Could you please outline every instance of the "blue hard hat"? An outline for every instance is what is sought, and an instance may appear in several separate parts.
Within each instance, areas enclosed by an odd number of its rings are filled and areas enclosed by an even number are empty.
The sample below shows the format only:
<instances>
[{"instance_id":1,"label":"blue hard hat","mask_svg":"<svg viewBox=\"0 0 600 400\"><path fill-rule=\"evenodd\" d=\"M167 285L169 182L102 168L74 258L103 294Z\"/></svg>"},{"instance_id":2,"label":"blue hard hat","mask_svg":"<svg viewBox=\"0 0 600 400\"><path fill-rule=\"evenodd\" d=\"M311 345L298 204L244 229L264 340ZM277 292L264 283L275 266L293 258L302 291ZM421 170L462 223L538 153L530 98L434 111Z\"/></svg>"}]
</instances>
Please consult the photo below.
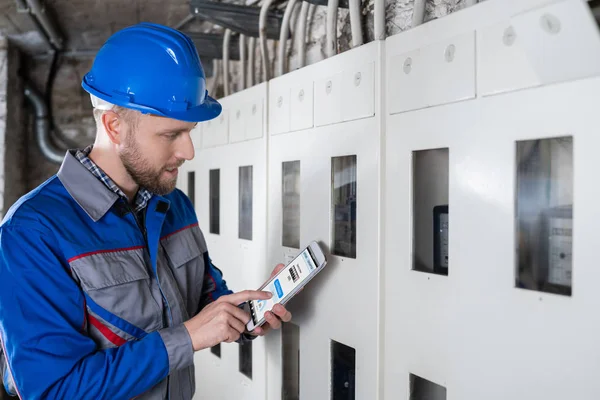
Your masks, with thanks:
<instances>
[{"instance_id":1,"label":"blue hard hat","mask_svg":"<svg viewBox=\"0 0 600 400\"><path fill-rule=\"evenodd\" d=\"M190 122L199 122L213 119L221 113L222 107L218 101L207 95L205 74L196 47L190 38L181 32L165 26L151 23L141 23L119 31L110 37L97 54L91 69L82 79L82 87L91 94L110 103L142 112Z\"/></svg>"}]
</instances>

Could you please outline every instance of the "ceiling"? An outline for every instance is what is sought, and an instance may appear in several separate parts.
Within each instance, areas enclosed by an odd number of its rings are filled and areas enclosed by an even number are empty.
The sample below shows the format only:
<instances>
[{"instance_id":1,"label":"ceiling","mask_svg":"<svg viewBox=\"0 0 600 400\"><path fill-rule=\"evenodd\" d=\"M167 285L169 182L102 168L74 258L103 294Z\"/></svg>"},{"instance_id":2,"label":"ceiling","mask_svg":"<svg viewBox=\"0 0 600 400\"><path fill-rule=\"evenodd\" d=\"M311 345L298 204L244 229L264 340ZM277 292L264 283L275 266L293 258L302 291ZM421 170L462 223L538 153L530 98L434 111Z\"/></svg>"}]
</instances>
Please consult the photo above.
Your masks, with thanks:
<instances>
[{"instance_id":1,"label":"ceiling","mask_svg":"<svg viewBox=\"0 0 600 400\"><path fill-rule=\"evenodd\" d=\"M93 51L99 49L108 37L115 32L125 27L142 21L158 23L171 26L175 26L190 14L190 8L188 0L47 0L41 0L64 38L66 51ZM0 0L0 36L4 35L27 53L33 55L45 54L49 49L37 30L29 13L18 11L17 3L25 3L25 0ZM211 24L197 20L193 20L185 26L185 31L198 32L204 32L211 29Z\"/></svg>"}]
</instances>

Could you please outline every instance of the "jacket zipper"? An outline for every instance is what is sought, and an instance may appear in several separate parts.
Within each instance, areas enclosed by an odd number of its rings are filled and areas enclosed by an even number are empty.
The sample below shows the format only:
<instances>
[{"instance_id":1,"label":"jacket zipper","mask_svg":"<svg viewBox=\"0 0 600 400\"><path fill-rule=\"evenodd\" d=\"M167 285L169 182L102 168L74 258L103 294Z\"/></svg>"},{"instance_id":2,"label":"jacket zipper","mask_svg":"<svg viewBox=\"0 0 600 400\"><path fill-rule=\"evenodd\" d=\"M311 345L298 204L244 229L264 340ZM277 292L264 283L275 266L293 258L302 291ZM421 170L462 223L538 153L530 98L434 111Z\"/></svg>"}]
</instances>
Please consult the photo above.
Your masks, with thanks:
<instances>
[{"instance_id":1,"label":"jacket zipper","mask_svg":"<svg viewBox=\"0 0 600 400\"><path fill-rule=\"evenodd\" d=\"M138 217L138 215L128 202L125 202L128 209L133 215L136 224L143 235L147 252L150 257L150 251L147 234L147 230L144 223L143 225ZM169 305L167 300L161 288L158 276L158 272L156 272L156 278L159 289L164 302L167 309L167 312L170 318L170 322L169 326L173 325L171 313ZM167 399L171 399L170 384L170 377L171 376L167 375Z\"/></svg>"}]
</instances>

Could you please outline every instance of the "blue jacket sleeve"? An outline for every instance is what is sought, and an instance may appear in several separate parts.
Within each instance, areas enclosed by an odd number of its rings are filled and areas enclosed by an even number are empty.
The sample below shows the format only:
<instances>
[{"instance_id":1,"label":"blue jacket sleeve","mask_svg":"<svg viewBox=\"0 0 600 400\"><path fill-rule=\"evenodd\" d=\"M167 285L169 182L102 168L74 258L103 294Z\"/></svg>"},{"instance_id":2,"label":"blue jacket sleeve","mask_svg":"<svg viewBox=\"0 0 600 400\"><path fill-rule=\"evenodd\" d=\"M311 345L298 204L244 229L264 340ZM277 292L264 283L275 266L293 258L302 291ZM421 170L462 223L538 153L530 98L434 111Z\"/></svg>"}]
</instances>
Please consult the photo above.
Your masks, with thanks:
<instances>
[{"instance_id":1,"label":"blue jacket sleeve","mask_svg":"<svg viewBox=\"0 0 600 400\"><path fill-rule=\"evenodd\" d=\"M203 288L200 309L204 308L208 304L216 300L221 296L234 293L227 286L227 284L223 277L221 270L214 266L207 251L203 254L205 267Z\"/></svg>"},{"instance_id":2,"label":"blue jacket sleeve","mask_svg":"<svg viewBox=\"0 0 600 400\"><path fill-rule=\"evenodd\" d=\"M168 375L170 368L177 368L193 361L193 351L176 362L168 347L181 348L181 340L190 340L183 326L151 333L139 341L129 342L120 347L98 351L94 342L85 332L85 306L83 294L71 276L68 265L64 262L51 233L34 226L11 226L0 227L0 336L10 372L20 397L29 399L54 398L64 399L93 398L127 399L139 395L153 387Z\"/></svg>"}]
</instances>

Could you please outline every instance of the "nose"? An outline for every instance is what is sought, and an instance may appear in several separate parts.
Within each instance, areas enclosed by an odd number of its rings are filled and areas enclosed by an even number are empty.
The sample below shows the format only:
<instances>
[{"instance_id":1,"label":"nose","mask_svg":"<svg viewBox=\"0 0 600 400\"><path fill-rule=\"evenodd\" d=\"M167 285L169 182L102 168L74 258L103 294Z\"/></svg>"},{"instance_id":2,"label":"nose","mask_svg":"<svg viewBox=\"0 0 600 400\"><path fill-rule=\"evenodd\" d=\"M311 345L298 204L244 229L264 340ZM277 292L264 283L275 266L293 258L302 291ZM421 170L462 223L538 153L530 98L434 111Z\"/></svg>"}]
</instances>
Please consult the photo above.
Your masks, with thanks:
<instances>
[{"instance_id":1,"label":"nose","mask_svg":"<svg viewBox=\"0 0 600 400\"><path fill-rule=\"evenodd\" d=\"M189 161L193 159L195 155L195 151L192 139L191 138L190 131L181 135L181 139L178 143L177 151L176 156L179 159L183 159Z\"/></svg>"}]
</instances>

